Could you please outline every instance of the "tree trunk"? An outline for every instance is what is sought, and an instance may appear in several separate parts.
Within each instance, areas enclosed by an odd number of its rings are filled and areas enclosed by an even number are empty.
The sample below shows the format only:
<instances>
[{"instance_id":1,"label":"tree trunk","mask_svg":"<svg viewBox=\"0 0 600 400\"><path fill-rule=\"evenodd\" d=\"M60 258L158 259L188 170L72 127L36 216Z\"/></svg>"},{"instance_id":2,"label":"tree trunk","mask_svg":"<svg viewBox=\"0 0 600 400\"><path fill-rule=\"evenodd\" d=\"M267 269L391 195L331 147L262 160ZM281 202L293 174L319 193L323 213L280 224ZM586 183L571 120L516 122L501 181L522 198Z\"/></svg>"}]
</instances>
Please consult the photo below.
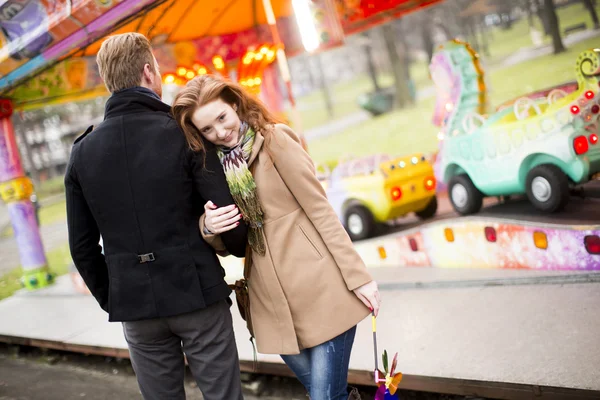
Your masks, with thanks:
<instances>
[{"instance_id":1,"label":"tree trunk","mask_svg":"<svg viewBox=\"0 0 600 400\"><path fill-rule=\"evenodd\" d=\"M311 90L314 90L317 86L318 84L315 78L314 73L312 66L312 64L310 61L310 56L311 55L307 54L304 57L304 63L306 70L308 74L310 86L311 86Z\"/></svg>"},{"instance_id":2,"label":"tree trunk","mask_svg":"<svg viewBox=\"0 0 600 400\"><path fill-rule=\"evenodd\" d=\"M399 56L403 66L404 76L406 84L408 88L408 96L407 98L410 104L414 104L416 99L416 89L413 82L411 75L411 67L410 48L406 40L406 35L399 31L396 32L400 32L397 37L399 41L400 47ZM397 24L398 28L401 20L397 20ZM446 38L450 41L450 36Z\"/></svg>"},{"instance_id":3,"label":"tree trunk","mask_svg":"<svg viewBox=\"0 0 600 400\"><path fill-rule=\"evenodd\" d=\"M544 0L534 0L536 5L537 11L538 16L542 24L543 29L544 33L545 36L549 36L551 34L549 25L546 12L543 3Z\"/></svg>"},{"instance_id":4,"label":"tree trunk","mask_svg":"<svg viewBox=\"0 0 600 400\"><path fill-rule=\"evenodd\" d=\"M432 37L430 28L427 20L422 20L420 26L421 24L421 33L423 44L424 50L428 56L428 62L430 62L433 56L434 49L434 45Z\"/></svg>"},{"instance_id":5,"label":"tree trunk","mask_svg":"<svg viewBox=\"0 0 600 400\"><path fill-rule=\"evenodd\" d=\"M323 66L322 59L322 55L318 53L315 57L318 63L318 67L320 71L320 85L323 91L325 102L329 117L333 117L334 115L332 94L325 74L325 70Z\"/></svg>"},{"instance_id":6,"label":"tree trunk","mask_svg":"<svg viewBox=\"0 0 600 400\"><path fill-rule=\"evenodd\" d=\"M469 33L471 37L470 43L474 49L478 52L480 52L480 48L479 43L477 36L477 32L476 25L472 17L467 17L467 21L466 21L468 28Z\"/></svg>"},{"instance_id":7,"label":"tree trunk","mask_svg":"<svg viewBox=\"0 0 600 400\"><path fill-rule=\"evenodd\" d=\"M595 9L593 0L583 0L583 3L590 13L590 15L594 24L594 29L599 29L600 27L600 21L599 21L597 13Z\"/></svg>"},{"instance_id":8,"label":"tree trunk","mask_svg":"<svg viewBox=\"0 0 600 400\"><path fill-rule=\"evenodd\" d=\"M396 40L394 30L392 25L389 23L382 26L383 35L394 78L394 82L396 97L395 104L396 108L402 108L410 101L410 97L408 85L406 78L406 73L404 70L404 64L400 59L396 46Z\"/></svg>"},{"instance_id":9,"label":"tree trunk","mask_svg":"<svg viewBox=\"0 0 600 400\"><path fill-rule=\"evenodd\" d=\"M33 160L33 156L32 147L27 140L27 135L20 130L14 132L19 137L23 145L25 151L21 151L21 155L26 159L30 167L28 171L31 179L35 186L40 185L40 179L39 172L36 168L35 164Z\"/></svg>"},{"instance_id":10,"label":"tree trunk","mask_svg":"<svg viewBox=\"0 0 600 400\"><path fill-rule=\"evenodd\" d=\"M482 48L483 55L490 56L487 34L488 29L485 23L483 15L480 19L478 24L480 33Z\"/></svg>"},{"instance_id":11,"label":"tree trunk","mask_svg":"<svg viewBox=\"0 0 600 400\"><path fill-rule=\"evenodd\" d=\"M553 0L544 0L544 8L546 17L552 38L553 44L554 54L563 53L566 49L561 38L559 21L556 12L555 5Z\"/></svg>"},{"instance_id":12,"label":"tree trunk","mask_svg":"<svg viewBox=\"0 0 600 400\"><path fill-rule=\"evenodd\" d=\"M381 89L378 82L377 73L375 65L373 58L372 45L372 39L366 31L363 36L368 39L368 43L364 46L365 56L367 63L369 77L371 78L375 92L379 92Z\"/></svg>"},{"instance_id":13,"label":"tree trunk","mask_svg":"<svg viewBox=\"0 0 600 400\"><path fill-rule=\"evenodd\" d=\"M530 29L534 27L533 4L533 0L526 0L525 3L525 7L527 11L528 25Z\"/></svg>"}]
</instances>

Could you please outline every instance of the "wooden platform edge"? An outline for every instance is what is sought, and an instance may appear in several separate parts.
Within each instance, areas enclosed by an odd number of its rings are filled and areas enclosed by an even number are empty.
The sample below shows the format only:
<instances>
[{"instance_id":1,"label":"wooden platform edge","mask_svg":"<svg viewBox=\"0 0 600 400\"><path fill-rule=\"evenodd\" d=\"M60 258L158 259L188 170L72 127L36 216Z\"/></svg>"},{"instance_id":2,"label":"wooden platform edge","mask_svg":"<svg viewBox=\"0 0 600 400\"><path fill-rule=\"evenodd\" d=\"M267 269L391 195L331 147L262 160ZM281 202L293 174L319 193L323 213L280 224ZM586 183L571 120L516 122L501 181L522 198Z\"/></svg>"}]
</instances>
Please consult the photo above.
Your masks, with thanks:
<instances>
[{"instance_id":1,"label":"wooden platform edge","mask_svg":"<svg viewBox=\"0 0 600 400\"><path fill-rule=\"evenodd\" d=\"M570 388L544 386L503 382L496 382L413 375L404 375L401 385L401 389L427 392L500 399L521 400L539 399L544 400L595 400L600 399L600 391ZM126 349L67 343L65 342L13 336L0 335L0 343L43 348L92 355L97 355L120 358L129 358L129 351ZM255 365L252 361L240 360L240 371L252 373L281 376L294 376L291 371L284 363L260 362ZM348 380L350 384L369 386L375 386L372 373L367 371L350 370Z\"/></svg>"}]
</instances>

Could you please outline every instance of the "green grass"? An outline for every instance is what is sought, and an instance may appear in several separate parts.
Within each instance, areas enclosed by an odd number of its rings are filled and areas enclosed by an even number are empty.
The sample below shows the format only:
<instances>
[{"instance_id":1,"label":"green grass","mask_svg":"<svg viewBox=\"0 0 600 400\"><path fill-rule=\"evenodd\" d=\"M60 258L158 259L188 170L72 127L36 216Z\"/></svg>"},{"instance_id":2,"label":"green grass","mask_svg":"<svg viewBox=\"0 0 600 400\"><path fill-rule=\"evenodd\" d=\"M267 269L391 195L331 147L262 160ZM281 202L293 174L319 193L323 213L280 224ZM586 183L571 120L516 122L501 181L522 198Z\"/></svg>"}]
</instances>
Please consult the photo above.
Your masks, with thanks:
<instances>
[{"instance_id":1,"label":"green grass","mask_svg":"<svg viewBox=\"0 0 600 400\"><path fill-rule=\"evenodd\" d=\"M385 114L371 119L363 123L337 134L312 141L308 144L311 155L316 162L331 165L335 164L340 158L349 155L362 156L377 153L386 153L392 155L402 155L417 152L430 152L435 151L437 144L436 136L439 129L432 125L431 121L434 99L430 98L419 102L413 107Z\"/></svg>"},{"instance_id":2,"label":"green grass","mask_svg":"<svg viewBox=\"0 0 600 400\"><path fill-rule=\"evenodd\" d=\"M66 244L62 246L46 253L49 269L58 276L66 274L69 270L69 266L71 263L71 259L68 245ZM17 290L21 289L20 279L22 275L23 271L21 267L18 267L0 277L0 300L4 299L14 294Z\"/></svg>"},{"instance_id":3,"label":"green grass","mask_svg":"<svg viewBox=\"0 0 600 400\"><path fill-rule=\"evenodd\" d=\"M492 39L489 44L490 52L490 57L483 57L487 65L492 66L497 64L505 58L520 49L533 46L531 38L527 16L514 23L511 29L507 30L496 28L491 33ZM569 6L558 9L557 13L559 20L561 35L566 27L586 22L587 28L593 28L593 23L590 15L586 8L581 4L574 4ZM533 20L534 27L543 34L543 29L539 18L536 15ZM543 44L551 44L551 37L543 37Z\"/></svg>"},{"instance_id":4,"label":"green grass","mask_svg":"<svg viewBox=\"0 0 600 400\"><path fill-rule=\"evenodd\" d=\"M357 99L361 94L373 91L373 85L371 79L366 75L361 75L349 81L335 83L331 89L334 105L333 111L334 115L330 117L327 110L324 95L322 90L316 90L307 95L298 97L297 102L302 122L302 129L309 129L320 126L332 121L357 112L361 110L357 103ZM417 89L426 87L432 84L430 80L427 65L423 62L416 62L411 65L411 76L414 81ZM378 75L378 83L383 88L393 85L393 77L388 74L382 73Z\"/></svg>"},{"instance_id":5,"label":"green grass","mask_svg":"<svg viewBox=\"0 0 600 400\"><path fill-rule=\"evenodd\" d=\"M39 184L36 189L36 193L39 198L42 199L46 197L58 194L64 193L64 176L59 176L47 180Z\"/></svg>"},{"instance_id":6,"label":"green grass","mask_svg":"<svg viewBox=\"0 0 600 400\"><path fill-rule=\"evenodd\" d=\"M39 212L40 221L40 225L43 226L49 225L57 222L66 220L66 204L65 200L63 200L47 206L42 206ZM12 237L13 233L12 226L7 226L0 234L0 238Z\"/></svg>"},{"instance_id":7,"label":"green grass","mask_svg":"<svg viewBox=\"0 0 600 400\"><path fill-rule=\"evenodd\" d=\"M349 155L361 156L377 153L387 153L391 155L404 155L416 152L431 152L436 150L438 128L431 124L434 98L420 100L415 107L396 111L377 117L337 134L308 142L310 153L316 162L333 165L342 157ZM575 61L579 52L592 47L599 42L597 38L581 42L571 47L563 54L545 56L507 68L493 70L489 75L491 105L496 105L524 94L575 79L574 70Z\"/></svg>"},{"instance_id":8,"label":"green grass","mask_svg":"<svg viewBox=\"0 0 600 400\"><path fill-rule=\"evenodd\" d=\"M526 93L550 87L562 83L575 80L575 61L580 52L597 46L600 40L599 38L593 38L578 43L569 47L566 52L556 55L552 54L505 68L491 71L489 77L491 104L498 105L505 101L518 97Z\"/></svg>"}]
</instances>

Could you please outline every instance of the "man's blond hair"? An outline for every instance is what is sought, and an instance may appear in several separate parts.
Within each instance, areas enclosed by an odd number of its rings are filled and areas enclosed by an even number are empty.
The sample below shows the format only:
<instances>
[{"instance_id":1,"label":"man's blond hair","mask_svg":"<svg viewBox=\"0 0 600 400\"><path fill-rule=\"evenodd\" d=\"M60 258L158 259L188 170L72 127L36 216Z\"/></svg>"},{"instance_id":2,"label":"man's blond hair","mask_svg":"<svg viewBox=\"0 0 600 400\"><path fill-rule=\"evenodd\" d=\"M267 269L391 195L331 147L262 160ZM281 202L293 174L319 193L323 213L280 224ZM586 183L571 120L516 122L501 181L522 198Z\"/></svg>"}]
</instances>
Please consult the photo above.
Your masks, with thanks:
<instances>
[{"instance_id":1,"label":"man's blond hair","mask_svg":"<svg viewBox=\"0 0 600 400\"><path fill-rule=\"evenodd\" d=\"M143 72L145 64L149 64L153 68L155 68L155 63L150 42L144 35L133 32L110 36L103 42L96 58L100 75L108 89L111 93L141 85Z\"/></svg>"}]
</instances>

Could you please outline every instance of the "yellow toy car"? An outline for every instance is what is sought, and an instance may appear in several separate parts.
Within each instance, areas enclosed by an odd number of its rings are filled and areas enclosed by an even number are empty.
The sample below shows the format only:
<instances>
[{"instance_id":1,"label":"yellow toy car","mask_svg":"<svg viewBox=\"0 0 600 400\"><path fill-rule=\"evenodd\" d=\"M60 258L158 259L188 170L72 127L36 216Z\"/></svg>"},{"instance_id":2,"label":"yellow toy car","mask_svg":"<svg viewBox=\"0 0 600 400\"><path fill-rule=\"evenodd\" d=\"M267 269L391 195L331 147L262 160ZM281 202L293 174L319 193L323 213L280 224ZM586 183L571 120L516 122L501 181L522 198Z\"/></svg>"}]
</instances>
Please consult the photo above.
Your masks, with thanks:
<instances>
[{"instance_id":1,"label":"yellow toy car","mask_svg":"<svg viewBox=\"0 0 600 400\"><path fill-rule=\"evenodd\" d=\"M422 154L415 154L394 159L387 155L380 154L341 162L330 174L326 171L321 180L330 202L352 239L359 240L372 236L377 225L406 215L414 211L421 220L433 217L437 211L436 184L432 163Z\"/></svg>"}]
</instances>

